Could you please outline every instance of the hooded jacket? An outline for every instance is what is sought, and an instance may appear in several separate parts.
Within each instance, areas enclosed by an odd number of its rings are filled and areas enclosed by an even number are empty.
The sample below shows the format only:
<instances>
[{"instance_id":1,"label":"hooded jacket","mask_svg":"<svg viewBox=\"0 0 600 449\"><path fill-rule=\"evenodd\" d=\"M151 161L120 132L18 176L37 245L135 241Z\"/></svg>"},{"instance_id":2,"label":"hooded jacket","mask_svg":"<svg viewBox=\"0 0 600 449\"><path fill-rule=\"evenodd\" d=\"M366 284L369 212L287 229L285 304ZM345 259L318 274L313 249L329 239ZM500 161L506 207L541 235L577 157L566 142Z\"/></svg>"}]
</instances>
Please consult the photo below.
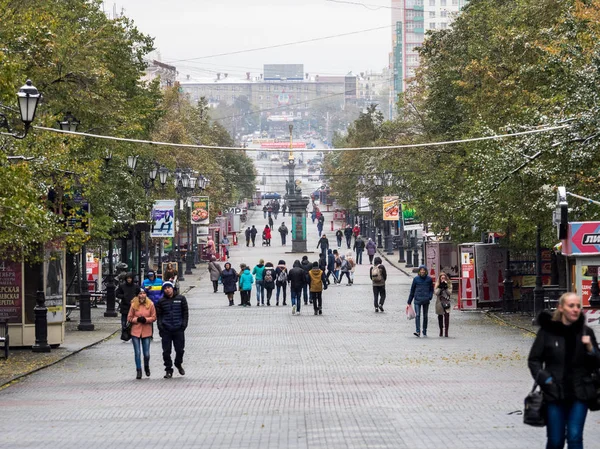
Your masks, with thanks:
<instances>
[{"instance_id":1,"label":"hooded jacket","mask_svg":"<svg viewBox=\"0 0 600 449\"><path fill-rule=\"evenodd\" d=\"M171 299L164 294L164 289L161 290L163 295L156 305L156 312L159 331L167 331L171 332L184 331L188 325L189 313L188 304L185 296L174 293Z\"/></svg>"},{"instance_id":2,"label":"hooded jacket","mask_svg":"<svg viewBox=\"0 0 600 449\"><path fill-rule=\"evenodd\" d=\"M272 264L268 263L269 264L265 266L263 274L263 280L264 288L268 290L271 290L275 288L276 275L276 271ZM271 280L269 282L267 279L269 273L270 275Z\"/></svg>"},{"instance_id":3,"label":"hooded jacket","mask_svg":"<svg viewBox=\"0 0 600 449\"><path fill-rule=\"evenodd\" d=\"M336 238L340 240L343 238L344 234L342 230L337 230L335 236L336 234Z\"/></svg>"},{"instance_id":4,"label":"hooded jacket","mask_svg":"<svg viewBox=\"0 0 600 449\"><path fill-rule=\"evenodd\" d=\"M540 327L528 358L528 366L534 379L541 387L547 402L577 399L586 403L595 398L596 392L590 375L594 369L600 368L600 352L593 330L585 325L585 318L583 312L576 322L570 325L565 325L560 321L553 321L550 311L543 311L538 318ZM581 340L583 335L589 335L594 349L594 353L588 353ZM550 383L546 383L549 378L553 378Z\"/></svg>"},{"instance_id":5,"label":"hooded jacket","mask_svg":"<svg viewBox=\"0 0 600 449\"><path fill-rule=\"evenodd\" d=\"M115 293L115 296L120 299L120 305L119 310L121 314L128 314L131 305L131 301L137 296L140 290L140 287L136 285L133 281L134 276L133 273L128 273L126 278L131 278L132 282L128 284L127 280L119 285Z\"/></svg>"},{"instance_id":6,"label":"hooded jacket","mask_svg":"<svg viewBox=\"0 0 600 449\"><path fill-rule=\"evenodd\" d=\"M248 267L246 267L241 273L239 277L239 286L241 291L248 291L252 289L252 284L254 283L254 279Z\"/></svg>"},{"instance_id":7,"label":"hooded jacket","mask_svg":"<svg viewBox=\"0 0 600 449\"><path fill-rule=\"evenodd\" d=\"M275 271L276 279L276 285L285 287L287 283L287 280L285 283L281 283L278 279L281 272L285 271L286 275L286 279L288 274L286 265L284 260L279 260L278 264Z\"/></svg>"},{"instance_id":8,"label":"hooded jacket","mask_svg":"<svg viewBox=\"0 0 600 449\"><path fill-rule=\"evenodd\" d=\"M288 279L290 282L290 288L295 291L301 290L306 283L307 272L303 269L300 262L296 260L293 265L293 268L289 271L288 275Z\"/></svg>"},{"instance_id":9,"label":"hooded jacket","mask_svg":"<svg viewBox=\"0 0 600 449\"><path fill-rule=\"evenodd\" d=\"M370 256L374 255L376 251L376 246L375 242L371 239L369 239L366 244L366 246L367 254Z\"/></svg>"},{"instance_id":10,"label":"hooded jacket","mask_svg":"<svg viewBox=\"0 0 600 449\"><path fill-rule=\"evenodd\" d=\"M318 248L320 247L322 252L326 252L329 247L329 243L328 239L324 236L320 238L318 242L317 247Z\"/></svg>"},{"instance_id":11,"label":"hooded jacket","mask_svg":"<svg viewBox=\"0 0 600 449\"><path fill-rule=\"evenodd\" d=\"M278 230L281 235L287 235L289 233L288 228L284 225L286 224L282 224L278 229Z\"/></svg>"},{"instance_id":12,"label":"hooded jacket","mask_svg":"<svg viewBox=\"0 0 600 449\"><path fill-rule=\"evenodd\" d=\"M236 270L230 266L228 270L226 266L231 264L227 263L225 265L226 268L221 272L221 276L222 280L224 293L232 293L237 290L236 285L238 276Z\"/></svg>"},{"instance_id":13,"label":"hooded jacket","mask_svg":"<svg viewBox=\"0 0 600 449\"><path fill-rule=\"evenodd\" d=\"M301 263L300 264L301 268L307 273L312 269L312 263L307 260L309 259L305 256L304 256ZM305 257L307 258L304 258Z\"/></svg>"},{"instance_id":14,"label":"hooded jacket","mask_svg":"<svg viewBox=\"0 0 600 449\"><path fill-rule=\"evenodd\" d=\"M408 304L412 304L413 298L416 304L423 304L431 301L433 295L434 287L432 279L427 273L424 277L417 275L413 280L411 287L410 294L408 300ZM424 269L427 271L427 267L423 265L419 266L419 270Z\"/></svg>"},{"instance_id":15,"label":"hooded jacket","mask_svg":"<svg viewBox=\"0 0 600 449\"><path fill-rule=\"evenodd\" d=\"M152 301L156 305L161 297L162 295L162 287L163 283L162 279L157 277L153 271L148 271L148 278L143 280L143 287L146 291L148 296ZM153 279L150 279L151 274L153 277Z\"/></svg>"},{"instance_id":16,"label":"hooded jacket","mask_svg":"<svg viewBox=\"0 0 600 449\"><path fill-rule=\"evenodd\" d=\"M335 267L335 258L331 249L328 250L327 261L327 270L330 271L334 271Z\"/></svg>"},{"instance_id":17,"label":"hooded jacket","mask_svg":"<svg viewBox=\"0 0 600 449\"><path fill-rule=\"evenodd\" d=\"M256 281L263 281L264 271L265 268L263 264L259 263L253 268L252 273L252 274L256 276Z\"/></svg>"},{"instance_id":18,"label":"hooded jacket","mask_svg":"<svg viewBox=\"0 0 600 449\"><path fill-rule=\"evenodd\" d=\"M309 271L310 283L310 292L319 292L323 291L325 282L326 282L324 272L320 269L315 267Z\"/></svg>"}]
</instances>

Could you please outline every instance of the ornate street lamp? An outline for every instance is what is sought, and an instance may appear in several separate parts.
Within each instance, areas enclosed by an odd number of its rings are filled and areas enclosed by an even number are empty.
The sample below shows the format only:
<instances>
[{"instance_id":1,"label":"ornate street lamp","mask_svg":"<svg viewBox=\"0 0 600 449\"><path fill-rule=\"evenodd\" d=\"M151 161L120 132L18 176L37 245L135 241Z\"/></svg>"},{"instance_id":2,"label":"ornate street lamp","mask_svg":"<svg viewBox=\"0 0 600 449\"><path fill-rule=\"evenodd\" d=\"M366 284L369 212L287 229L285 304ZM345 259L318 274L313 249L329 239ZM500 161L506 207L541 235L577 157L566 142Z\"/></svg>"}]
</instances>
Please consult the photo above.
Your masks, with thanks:
<instances>
[{"instance_id":1,"label":"ornate street lamp","mask_svg":"<svg viewBox=\"0 0 600 449\"><path fill-rule=\"evenodd\" d=\"M135 170L137 166L138 158L140 156L134 155L132 156L128 156L127 159L127 164L131 172L135 171Z\"/></svg>"},{"instance_id":2,"label":"ornate street lamp","mask_svg":"<svg viewBox=\"0 0 600 449\"><path fill-rule=\"evenodd\" d=\"M106 167L108 167L108 165L112 159L113 155L112 151L109 147L105 150L105 154L104 158Z\"/></svg>"},{"instance_id":3,"label":"ornate street lamp","mask_svg":"<svg viewBox=\"0 0 600 449\"><path fill-rule=\"evenodd\" d=\"M163 165L159 170L158 173L159 180L162 186L164 187L166 183L169 172Z\"/></svg>"},{"instance_id":4,"label":"ornate street lamp","mask_svg":"<svg viewBox=\"0 0 600 449\"><path fill-rule=\"evenodd\" d=\"M25 126L23 134L19 134L12 131L7 118L4 114L0 113L0 128L6 128L13 138L24 139L26 136L33 120L34 120L36 111L41 95L35 86L33 86L31 80L28 79L25 85L22 86L17 93L19 108L21 119Z\"/></svg>"},{"instance_id":5,"label":"ornate street lamp","mask_svg":"<svg viewBox=\"0 0 600 449\"><path fill-rule=\"evenodd\" d=\"M61 130L65 131L76 132L77 128L78 127L80 123L71 113L72 112L67 112L63 119L64 120L59 121L59 125Z\"/></svg>"}]
</instances>

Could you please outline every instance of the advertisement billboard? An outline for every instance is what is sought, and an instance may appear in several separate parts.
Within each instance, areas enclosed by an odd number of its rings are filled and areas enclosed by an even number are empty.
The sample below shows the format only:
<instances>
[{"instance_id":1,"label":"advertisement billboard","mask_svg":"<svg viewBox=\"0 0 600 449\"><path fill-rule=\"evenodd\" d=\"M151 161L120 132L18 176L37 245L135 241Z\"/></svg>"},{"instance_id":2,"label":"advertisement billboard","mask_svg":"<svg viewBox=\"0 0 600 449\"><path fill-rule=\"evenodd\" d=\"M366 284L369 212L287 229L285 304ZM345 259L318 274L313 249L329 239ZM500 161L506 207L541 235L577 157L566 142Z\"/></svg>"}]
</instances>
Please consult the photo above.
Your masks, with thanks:
<instances>
[{"instance_id":1,"label":"advertisement billboard","mask_svg":"<svg viewBox=\"0 0 600 449\"><path fill-rule=\"evenodd\" d=\"M400 207L399 196L387 196L383 198L383 221L395 221L399 220L399 215Z\"/></svg>"},{"instance_id":2,"label":"advertisement billboard","mask_svg":"<svg viewBox=\"0 0 600 449\"><path fill-rule=\"evenodd\" d=\"M203 226L207 226L210 224L209 207L209 197L191 197L191 220L192 224Z\"/></svg>"},{"instance_id":3,"label":"advertisement billboard","mask_svg":"<svg viewBox=\"0 0 600 449\"><path fill-rule=\"evenodd\" d=\"M9 323L22 323L22 306L23 302L22 279L22 266L20 262L0 261L0 319Z\"/></svg>"},{"instance_id":4,"label":"advertisement billboard","mask_svg":"<svg viewBox=\"0 0 600 449\"><path fill-rule=\"evenodd\" d=\"M175 235L174 217L175 205L175 200L156 200L152 212L152 218L153 224L152 226L151 237L174 237Z\"/></svg>"}]
</instances>

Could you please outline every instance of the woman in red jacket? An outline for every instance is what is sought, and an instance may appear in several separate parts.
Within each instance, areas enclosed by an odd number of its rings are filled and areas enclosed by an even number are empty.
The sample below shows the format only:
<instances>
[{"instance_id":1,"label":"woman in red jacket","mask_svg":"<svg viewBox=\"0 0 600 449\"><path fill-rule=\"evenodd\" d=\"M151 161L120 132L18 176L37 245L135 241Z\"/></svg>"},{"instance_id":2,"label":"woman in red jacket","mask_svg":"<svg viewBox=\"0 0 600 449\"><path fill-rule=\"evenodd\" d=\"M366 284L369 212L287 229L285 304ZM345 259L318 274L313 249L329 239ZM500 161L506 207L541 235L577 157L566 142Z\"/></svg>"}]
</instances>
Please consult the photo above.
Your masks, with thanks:
<instances>
[{"instance_id":1,"label":"woman in red jacket","mask_svg":"<svg viewBox=\"0 0 600 449\"><path fill-rule=\"evenodd\" d=\"M269 226L267 225L265 225L264 232L266 243L267 246L270 246L271 236L271 230Z\"/></svg>"},{"instance_id":2,"label":"woman in red jacket","mask_svg":"<svg viewBox=\"0 0 600 449\"><path fill-rule=\"evenodd\" d=\"M146 290L140 290L138 296L133 299L128 316L128 321L132 323L131 332L131 340L133 344L137 374L136 379L142 379L142 374L140 352L140 346L141 346L144 358L144 367L146 376L150 377L149 359L150 361L150 344L153 333L153 322L157 320L156 311L153 302L147 298Z\"/></svg>"}]
</instances>

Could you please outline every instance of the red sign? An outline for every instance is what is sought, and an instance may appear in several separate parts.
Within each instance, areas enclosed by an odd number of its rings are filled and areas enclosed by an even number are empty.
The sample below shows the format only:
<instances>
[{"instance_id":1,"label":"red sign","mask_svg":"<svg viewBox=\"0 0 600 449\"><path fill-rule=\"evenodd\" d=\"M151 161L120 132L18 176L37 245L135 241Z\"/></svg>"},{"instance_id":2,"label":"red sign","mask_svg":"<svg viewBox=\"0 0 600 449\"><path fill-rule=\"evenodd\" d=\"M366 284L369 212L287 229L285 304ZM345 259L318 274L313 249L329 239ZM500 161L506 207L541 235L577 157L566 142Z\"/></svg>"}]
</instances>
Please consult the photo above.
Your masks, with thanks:
<instances>
[{"instance_id":1,"label":"red sign","mask_svg":"<svg viewBox=\"0 0 600 449\"><path fill-rule=\"evenodd\" d=\"M261 148L272 149L289 149L290 147L290 143L288 142L264 142L266 143L261 143ZM293 142L292 144L292 148L306 148L306 142Z\"/></svg>"},{"instance_id":2,"label":"red sign","mask_svg":"<svg viewBox=\"0 0 600 449\"><path fill-rule=\"evenodd\" d=\"M336 221L345 221L346 217L346 212L343 210L335 210L333 214L333 220Z\"/></svg>"},{"instance_id":3,"label":"red sign","mask_svg":"<svg viewBox=\"0 0 600 449\"><path fill-rule=\"evenodd\" d=\"M574 222L569 223L568 238L564 242L562 251L564 255L600 255L600 222Z\"/></svg>"},{"instance_id":4,"label":"red sign","mask_svg":"<svg viewBox=\"0 0 600 449\"><path fill-rule=\"evenodd\" d=\"M0 319L10 323L22 323L22 274L21 263L15 262L0 261Z\"/></svg>"}]
</instances>

